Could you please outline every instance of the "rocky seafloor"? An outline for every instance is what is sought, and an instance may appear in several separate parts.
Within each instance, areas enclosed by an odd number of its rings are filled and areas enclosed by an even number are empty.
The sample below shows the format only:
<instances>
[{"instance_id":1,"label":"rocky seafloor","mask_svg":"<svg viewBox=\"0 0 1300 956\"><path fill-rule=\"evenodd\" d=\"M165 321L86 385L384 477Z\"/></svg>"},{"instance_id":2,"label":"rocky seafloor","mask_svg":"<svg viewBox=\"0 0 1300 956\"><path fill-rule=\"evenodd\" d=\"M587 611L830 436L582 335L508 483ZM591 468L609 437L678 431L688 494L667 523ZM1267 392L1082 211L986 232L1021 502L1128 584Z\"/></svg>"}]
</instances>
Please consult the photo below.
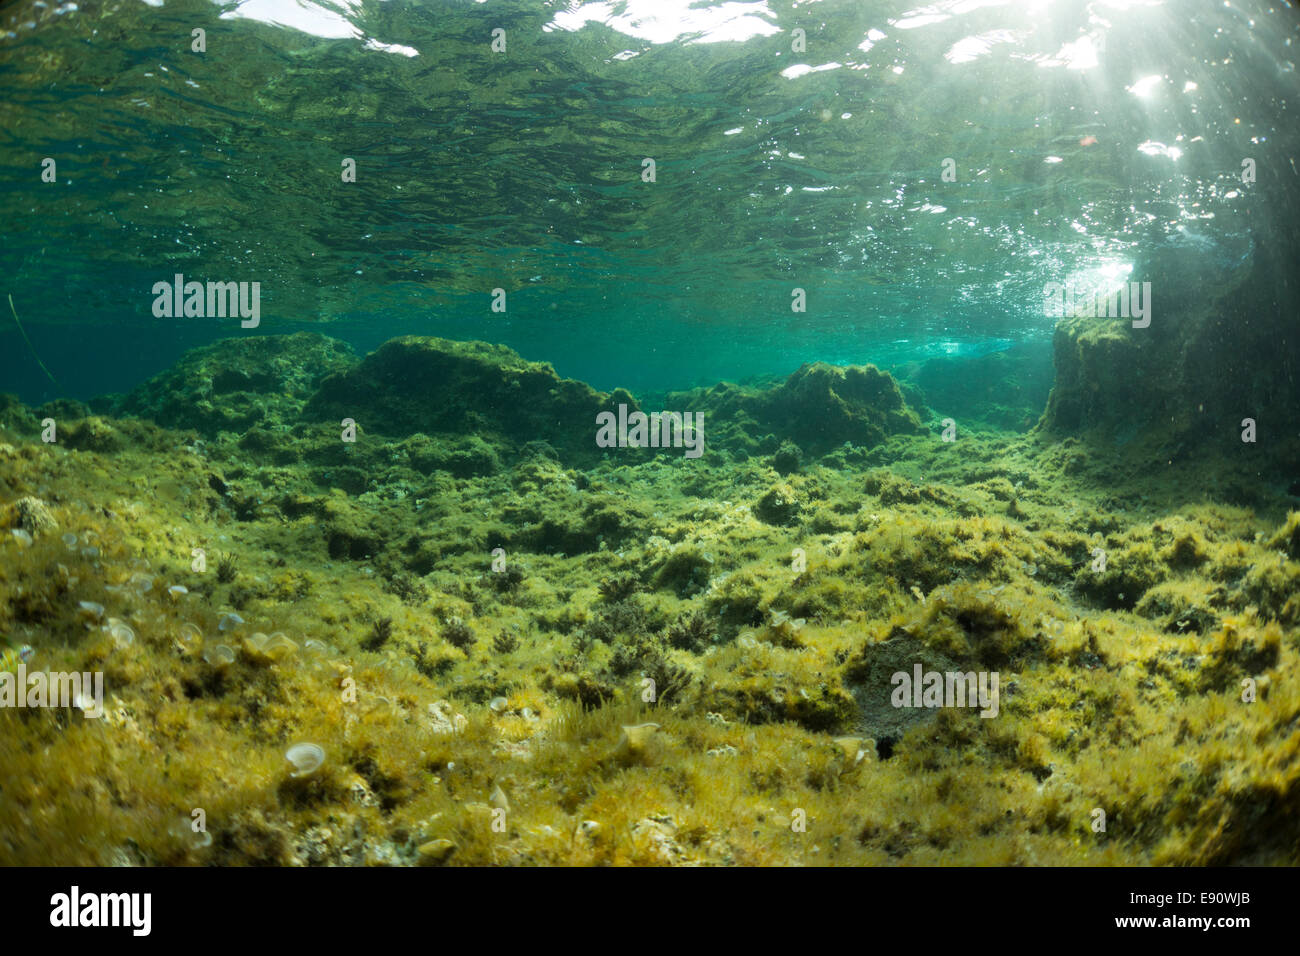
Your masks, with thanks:
<instances>
[{"instance_id":1,"label":"rocky seafloor","mask_svg":"<svg viewBox=\"0 0 1300 956\"><path fill-rule=\"evenodd\" d=\"M30 408L0 397L0 636L36 651L30 669L104 672L106 715L92 720L76 708L0 708L0 863L31 865L494 865L1293 864L1300 861L1300 500L1287 469L1242 460L1229 444L1190 451L1185 439L1066 434L1004 394L982 421L957 413L951 442L934 392L868 367L805 366L771 387L727 385L641 399L639 406L705 412L705 454L595 446L595 414L639 398L599 392L496 345L397 338L363 359L323 335L232 339L197 351L130 394ZM892 707L891 674L923 669L1000 674L999 710ZM308 742L324 753L320 767L286 761L288 748Z\"/></svg>"}]
</instances>

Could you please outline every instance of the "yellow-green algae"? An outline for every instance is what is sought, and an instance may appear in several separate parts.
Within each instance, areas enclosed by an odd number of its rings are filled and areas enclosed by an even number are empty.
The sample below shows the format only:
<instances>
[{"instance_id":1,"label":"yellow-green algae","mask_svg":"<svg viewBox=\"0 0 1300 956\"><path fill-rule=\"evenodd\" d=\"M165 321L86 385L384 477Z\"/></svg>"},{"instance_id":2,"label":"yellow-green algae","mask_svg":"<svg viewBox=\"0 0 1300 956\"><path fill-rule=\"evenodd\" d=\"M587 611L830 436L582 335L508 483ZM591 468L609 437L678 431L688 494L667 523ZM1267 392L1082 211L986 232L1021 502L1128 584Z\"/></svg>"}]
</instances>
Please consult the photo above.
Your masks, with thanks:
<instances>
[{"instance_id":1,"label":"yellow-green algae","mask_svg":"<svg viewBox=\"0 0 1300 956\"><path fill-rule=\"evenodd\" d=\"M765 457L607 459L580 472L542 454L460 477L442 468L417 489L398 479L327 491L310 451L337 439L337 424L285 429L274 439L283 463L250 459L245 430L206 439L108 415L80 419L70 431L95 440L48 445L21 426L0 432L0 526L33 530L34 544L0 543L0 632L36 646L41 669L105 671L107 717L96 721L62 710L0 710L0 862L7 864L783 864L1286 864L1300 859L1300 687L1295 662L1300 621L1300 515L1224 504L1214 492L1232 462L1184 462L1153 470L1141 449L1101 456L1077 440L992 432L941 442L938 427L890 437L869 452L849 447L782 477ZM986 721L971 710L882 713L868 686L894 660L1001 672L1000 716ZM291 779L283 753L294 742L319 743L328 759L309 779ZM94 601L135 630L135 643L121 648L77 608ZM236 652L228 667L203 661L191 630ZM530 544L506 549L509 577L493 573L491 550L506 538ZM248 636L279 634L292 641L273 656ZM184 825L198 808L213 839L199 841ZM233 610L247 623L228 634L217 626ZM230 580L218 581L216 555L231 554ZM190 570L194 547L210 556L205 574ZM1094 547L1107 552L1107 571L1091 571ZM1243 678L1257 681L1257 700L1243 702ZM34 498L57 527L30 519ZM394 456L405 438L370 448Z\"/></svg>"}]
</instances>

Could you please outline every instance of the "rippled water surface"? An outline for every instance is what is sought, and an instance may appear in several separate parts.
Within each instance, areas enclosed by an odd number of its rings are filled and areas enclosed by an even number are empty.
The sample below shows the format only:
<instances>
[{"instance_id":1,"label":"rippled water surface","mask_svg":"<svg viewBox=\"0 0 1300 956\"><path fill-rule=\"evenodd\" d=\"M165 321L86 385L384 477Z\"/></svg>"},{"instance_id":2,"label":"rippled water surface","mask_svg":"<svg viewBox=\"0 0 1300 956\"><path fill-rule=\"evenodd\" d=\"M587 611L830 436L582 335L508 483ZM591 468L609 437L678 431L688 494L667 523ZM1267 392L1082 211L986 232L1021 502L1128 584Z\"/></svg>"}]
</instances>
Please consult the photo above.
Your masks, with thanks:
<instances>
[{"instance_id":1,"label":"rippled water surface","mask_svg":"<svg viewBox=\"0 0 1300 956\"><path fill-rule=\"evenodd\" d=\"M1214 282L1278 229L1267 200L1242 184L1243 160L1254 159L1260 180L1293 180L1296 11L1274 2L979 0L936 2L525 2L122 2L16 3L0 11L0 207L4 222L0 272L34 346L60 387L46 378L5 314L0 383L28 399L125 390L196 344L243 332L232 319L154 318L152 286L173 278L261 282L261 335L314 325L366 349L404 332L499 341L600 387L664 388L788 372L803 361L898 363L1048 342L1053 323L1040 306L1046 281L1137 279L1154 256L1179 265L1172 282ZM492 311L492 290L505 290L506 312ZM55 160L54 182L41 181L45 158ZM796 288L806 293L806 311L791 310ZM355 160L356 182L343 181L346 159Z\"/></svg>"}]
</instances>

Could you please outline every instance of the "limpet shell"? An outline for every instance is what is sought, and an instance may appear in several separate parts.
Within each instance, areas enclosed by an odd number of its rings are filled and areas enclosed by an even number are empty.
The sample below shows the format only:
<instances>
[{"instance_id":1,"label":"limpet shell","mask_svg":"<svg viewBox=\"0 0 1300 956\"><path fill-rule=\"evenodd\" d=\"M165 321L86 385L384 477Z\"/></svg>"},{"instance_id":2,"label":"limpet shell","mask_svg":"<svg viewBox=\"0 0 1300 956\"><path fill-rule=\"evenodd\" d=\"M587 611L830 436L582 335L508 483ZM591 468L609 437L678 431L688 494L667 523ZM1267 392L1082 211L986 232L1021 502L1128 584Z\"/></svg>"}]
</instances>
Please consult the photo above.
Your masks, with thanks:
<instances>
[{"instance_id":1,"label":"limpet shell","mask_svg":"<svg viewBox=\"0 0 1300 956\"><path fill-rule=\"evenodd\" d=\"M203 645L203 636L200 630L191 623L185 622L178 625L175 646L179 652L187 656L192 656L200 651Z\"/></svg>"},{"instance_id":2,"label":"limpet shell","mask_svg":"<svg viewBox=\"0 0 1300 956\"><path fill-rule=\"evenodd\" d=\"M242 646L246 654L256 662L265 664L278 662L297 652L298 645L281 632L276 632L269 636L260 632L256 632L244 638Z\"/></svg>"},{"instance_id":3,"label":"limpet shell","mask_svg":"<svg viewBox=\"0 0 1300 956\"><path fill-rule=\"evenodd\" d=\"M323 748L313 743L299 743L289 747L285 754L285 758L293 769L289 776L296 779L306 778L316 773L326 761L326 754Z\"/></svg>"},{"instance_id":4,"label":"limpet shell","mask_svg":"<svg viewBox=\"0 0 1300 956\"><path fill-rule=\"evenodd\" d=\"M226 668L235 661L235 651L226 644L219 644L204 652L203 657L204 661L215 667Z\"/></svg>"},{"instance_id":5,"label":"limpet shell","mask_svg":"<svg viewBox=\"0 0 1300 956\"><path fill-rule=\"evenodd\" d=\"M438 839L427 842L419 847L417 851L420 865L437 865L443 862L457 849L457 845L452 841L447 839Z\"/></svg>"}]
</instances>

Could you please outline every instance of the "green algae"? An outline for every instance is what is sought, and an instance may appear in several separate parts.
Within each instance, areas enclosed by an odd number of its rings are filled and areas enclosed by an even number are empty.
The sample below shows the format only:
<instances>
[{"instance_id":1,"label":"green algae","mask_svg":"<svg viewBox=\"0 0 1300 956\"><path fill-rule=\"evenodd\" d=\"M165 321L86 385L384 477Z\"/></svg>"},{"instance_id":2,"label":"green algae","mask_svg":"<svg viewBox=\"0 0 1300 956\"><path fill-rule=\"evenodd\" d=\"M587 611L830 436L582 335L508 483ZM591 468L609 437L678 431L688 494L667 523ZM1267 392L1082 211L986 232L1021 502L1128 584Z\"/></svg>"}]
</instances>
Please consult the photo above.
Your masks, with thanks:
<instances>
[{"instance_id":1,"label":"green algae","mask_svg":"<svg viewBox=\"0 0 1300 956\"><path fill-rule=\"evenodd\" d=\"M1297 670L1298 514L1279 496L1258 509L1187 490L1222 462L1180 462L1153 476L1141 463L1042 433L981 432L950 442L908 427L853 455L806 450L790 475L746 450L766 442L766 424L686 467L677 456L603 456L579 467L562 438L529 448L522 433L429 426L417 437L366 427L346 452L331 416L302 412L339 386L327 376L264 410L244 431L203 423L205 439L106 410L59 426L109 429L116 444L42 444L28 427L39 413L10 402L0 452L0 526L28 530L32 546L0 542L0 631L37 648L44 667L105 671L107 717L97 722L62 711L0 711L0 858L9 863L493 865L536 863L876 864L1283 863L1295 862ZM918 664L940 671L998 670L1003 678L997 719L963 709L901 710L889 704L889 675ZM520 365L502 351L473 348L453 360L477 367L484 395ZM288 780L282 753L301 740L320 744L329 759L309 780ZM535 415L581 414L575 427L589 438L594 392L565 388ZM96 601L138 635L123 648L77 608ZM165 384L145 388L160 415L179 416L195 379L176 378L175 412ZM168 821L204 809L211 842L176 835ZM284 378L239 378L249 408L263 386L283 396ZM874 759L847 761L842 737L874 741ZM438 467L484 445L493 467ZM229 358L236 368L262 364L253 347ZM195 628L205 650L228 644L232 657L193 652ZM248 622L232 634L218 628L230 610ZM192 571L192 548L207 549L208 571ZM626 727L658 726L629 745ZM455 347L422 341L416 357ZM1107 812L1106 832L1091 828L1096 807ZM337 483L351 466L365 481ZM236 572L216 572L228 552Z\"/></svg>"}]
</instances>

